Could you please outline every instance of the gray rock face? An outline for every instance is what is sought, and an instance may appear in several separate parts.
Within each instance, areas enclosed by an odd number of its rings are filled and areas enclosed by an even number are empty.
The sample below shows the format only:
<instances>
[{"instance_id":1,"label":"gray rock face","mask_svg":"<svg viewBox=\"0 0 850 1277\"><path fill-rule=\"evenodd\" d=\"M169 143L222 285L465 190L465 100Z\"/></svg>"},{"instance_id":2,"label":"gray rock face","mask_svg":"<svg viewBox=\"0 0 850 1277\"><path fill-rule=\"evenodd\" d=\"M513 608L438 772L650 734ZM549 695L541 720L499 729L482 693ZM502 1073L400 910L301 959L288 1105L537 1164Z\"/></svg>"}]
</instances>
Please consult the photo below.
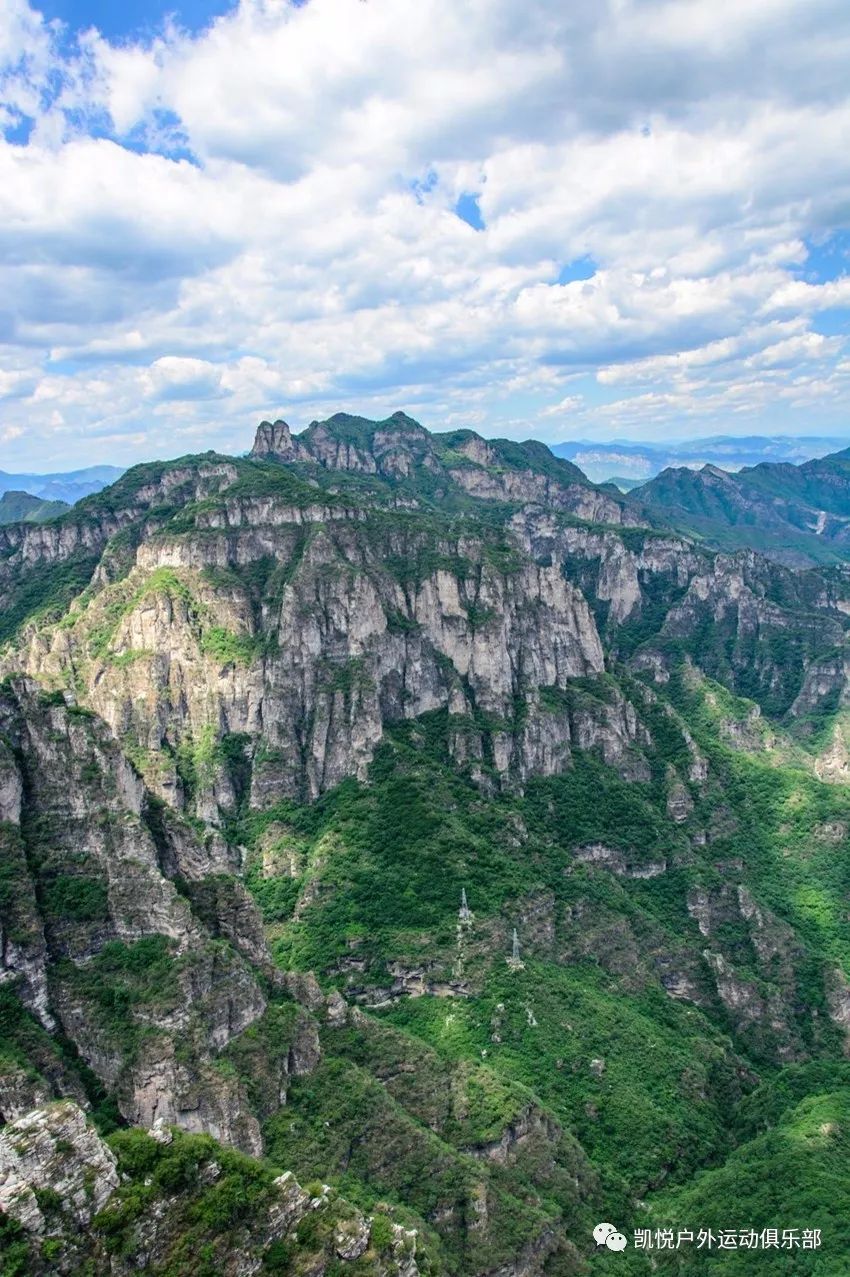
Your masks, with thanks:
<instances>
[{"instance_id":1,"label":"gray rock face","mask_svg":"<svg viewBox=\"0 0 850 1277\"><path fill-rule=\"evenodd\" d=\"M784 1061L805 1058L806 1052L800 1040L795 1018L797 977L796 968L802 956L800 944L790 926L758 903L745 885L726 883L720 889L690 891L687 906L701 933L710 943L704 954L719 997L739 1032L759 1047L767 1035L773 1043L777 1057ZM720 939L726 926L742 921L746 923L750 944L759 976L758 981L740 975L729 955L722 952Z\"/></svg>"},{"instance_id":2,"label":"gray rock face","mask_svg":"<svg viewBox=\"0 0 850 1277\"><path fill-rule=\"evenodd\" d=\"M20 821L23 782L17 765L10 748L0 741L0 823L19 825Z\"/></svg>"},{"instance_id":3,"label":"gray rock face","mask_svg":"<svg viewBox=\"0 0 850 1277\"><path fill-rule=\"evenodd\" d=\"M261 422L257 430L254 443L250 455L255 458L270 458L282 461L288 461L295 458L296 451L288 424L282 420L278 420L273 423L266 421Z\"/></svg>"},{"instance_id":4,"label":"gray rock face","mask_svg":"<svg viewBox=\"0 0 850 1277\"><path fill-rule=\"evenodd\" d=\"M575 859L577 863L603 869L616 875L636 879L648 879L657 877L666 872L667 866L666 861L657 859L635 863L620 849L612 848L600 843L582 845L575 850Z\"/></svg>"},{"instance_id":5,"label":"gray rock face","mask_svg":"<svg viewBox=\"0 0 850 1277\"><path fill-rule=\"evenodd\" d=\"M162 1038L145 1047L123 1087L121 1078L116 1079L122 1110L131 1123L148 1128L161 1124L177 1126L191 1134L208 1134L253 1156L260 1156L264 1149L259 1123L251 1109L243 1087L235 1078L224 1075L208 1060L195 1060L188 1063L178 1057L174 1040Z\"/></svg>"},{"instance_id":6,"label":"gray rock face","mask_svg":"<svg viewBox=\"0 0 850 1277\"><path fill-rule=\"evenodd\" d=\"M54 1272L107 1272L123 1277L141 1271L162 1271L173 1259L175 1248L180 1246L186 1226L183 1195L154 1190L135 1215L120 1249L107 1249L92 1219L117 1198L122 1186L113 1152L91 1127L78 1105L65 1102L40 1106L0 1130L0 1209L20 1224L31 1240L31 1271L42 1277ZM389 1277L417 1277L416 1234L391 1224L391 1242L383 1259L366 1254L372 1239L372 1221L342 1199L311 1198L288 1171L272 1182L267 1197L251 1215L215 1238L216 1261L224 1277L253 1277L265 1270L264 1259L270 1247L287 1239L293 1251L301 1251L297 1227L311 1213L331 1217L321 1223L320 1242L303 1245L314 1272L323 1272L328 1265L361 1261L356 1271ZM190 1190L214 1188L223 1168L209 1153L198 1169L198 1182ZM161 1121L150 1134L160 1145L171 1145L173 1135ZM43 1258L45 1241L53 1247L48 1261Z\"/></svg>"},{"instance_id":7,"label":"gray rock face","mask_svg":"<svg viewBox=\"0 0 850 1277\"><path fill-rule=\"evenodd\" d=\"M7 1066L0 1075L0 1123L13 1121L40 1105L48 1103L52 1098L50 1088L45 1081L21 1067Z\"/></svg>"},{"instance_id":8,"label":"gray rock face","mask_svg":"<svg viewBox=\"0 0 850 1277\"><path fill-rule=\"evenodd\" d=\"M119 1182L114 1156L92 1128L88 1126L83 1112L72 1102L59 1102L27 1113L0 1130L0 1208L32 1233L47 1234L51 1231L36 1197L38 1190L48 1190L58 1195L64 1212L81 1228L85 1228L117 1188Z\"/></svg>"},{"instance_id":9,"label":"gray rock face","mask_svg":"<svg viewBox=\"0 0 850 1277\"><path fill-rule=\"evenodd\" d=\"M151 1127L158 1119L193 1132L206 1132L256 1155L263 1151L259 1128L243 1082L215 1065L220 1054L266 1012L266 1001L250 963L275 978L256 908L240 883L222 874L215 844L206 849L192 828L172 813L151 808L150 795L101 722L56 700L45 700L34 686L20 679L0 693L0 731L15 747L18 782L4 754L11 813L26 817L21 826L6 822L0 831L10 887L0 915L0 974L47 1030L61 1028L93 1071L111 1089L126 1120ZM114 948L129 956L141 942L157 942L139 962L160 961L161 983L142 985L115 1024L102 1014L88 974ZM5 1072L0 1081L0 1112L11 1118L50 1095ZM292 1071L305 1073L319 1059L315 1023L294 1042ZM44 1066L60 1094L68 1085L47 1051ZM102 979L116 979L108 960ZM117 976L126 999L126 973ZM169 872L183 880L179 892Z\"/></svg>"},{"instance_id":10,"label":"gray rock face","mask_svg":"<svg viewBox=\"0 0 850 1277\"><path fill-rule=\"evenodd\" d=\"M157 850L151 832L142 818L143 785L113 741L91 720L72 715L64 705L40 706L36 687L22 682L13 696L0 703L0 725L19 745L30 807L37 811L45 831L49 828L50 852L59 861L90 864L91 869L67 885L70 891L96 888L106 896L100 915L83 921L58 908L48 921L47 939L55 955L84 958L114 939L131 942L152 934L165 935L184 948L200 936L185 901L160 871Z\"/></svg>"},{"instance_id":11,"label":"gray rock face","mask_svg":"<svg viewBox=\"0 0 850 1277\"><path fill-rule=\"evenodd\" d=\"M306 540L300 531L272 529L261 539L255 527L223 536L148 543L138 551L139 566L112 593L127 601L107 653L91 660L89 636L111 600L96 601L77 627L34 633L20 661L39 678L65 680L71 667L80 670L80 693L117 736L158 757L145 778L164 800L182 806L181 783L170 760L180 743L242 732L263 743L253 750L252 803L261 808L283 797L313 798L351 774L363 779L385 724L447 706L460 717L474 708L509 722L518 699L544 687L564 689L573 677L599 675L605 667L597 626L583 596L565 577L560 564L521 563L508 574L492 565L486 546L472 536L435 547L446 564L409 581L392 574L387 565L434 555L434 547L390 528L375 542L345 519L317 527ZM520 732L502 733L494 743L497 770L522 776L562 769L569 760L569 726L551 717L530 719ZM282 597L264 605L259 618L247 591L236 582L227 592L211 586L203 573L224 563L245 567L270 552L291 569ZM599 745L607 755L619 754L641 734L632 709L624 702L614 710L587 708L574 716L572 727L581 748ZM194 798L196 814L209 821L234 802L226 775L211 768ZM177 562L181 586L146 587L146 582ZM234 636L221 657L208 638L210 633Z\"/></svg>"},{"instance_id":12,"label":"gray rock face","mask_svg":"<svg viewBox=\"0 0 850 1277\"><path fill-rule=\"evenodd\" d=\"M666 806L668 814L675 823L681 824L687 821L693 811L694 805L690 793L673 768L668 766L667 773L667 783L668 789Z\"/></svg>"}]
</instances>

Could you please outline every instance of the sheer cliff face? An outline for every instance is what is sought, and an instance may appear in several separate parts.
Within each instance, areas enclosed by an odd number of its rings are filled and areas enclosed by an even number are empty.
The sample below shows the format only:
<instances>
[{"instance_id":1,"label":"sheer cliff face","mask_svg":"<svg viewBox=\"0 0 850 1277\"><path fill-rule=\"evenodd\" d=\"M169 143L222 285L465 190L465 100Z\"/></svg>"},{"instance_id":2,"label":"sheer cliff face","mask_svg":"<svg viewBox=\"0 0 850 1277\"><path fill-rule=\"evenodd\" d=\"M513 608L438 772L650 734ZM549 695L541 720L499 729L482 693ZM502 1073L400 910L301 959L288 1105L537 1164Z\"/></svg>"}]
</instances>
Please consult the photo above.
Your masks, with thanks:
<instances>
[{"instance_id":1,"label":"sheer cliff face","mask_svg":"<svg viewBox=\"0 0 850 1277\"><path fill-rule=\"evenodd\" d=\"M235 803L232 778L203 755L222 736L246 736L252 804L259 808L285 797L312 799L351 775L363 780L387 724L445 709L457 723L457 757L475 770L487 751L502 783L511 785L568 767L575 739L636 776L648 734L622 694L596 714L555 712L546 691L565 691L573 679L600 676L630 630L656 631L661 648L643 650L639 659L663 672L664 648L714 625L725 646L699 654L713 674L726 665L742 683L791 702L800 690L811 648L842 636L845 619L836 608L788 607L789 584L752 561L706 557L670 535L600 529L600 501L606 527L622 516L608 495L572 479L504 466L492 444L464 435L450 451L465 462L450 469L422 441L432 437L405 419L400 428L375 432L368 451L320 425L294 441L283 423L260 426L255 453L291 460L291 467L264 461L260 470L215 461L173 466L97 511L84 540L103 544L91 586L58 623L30 627L6 666L70 691L130 747L149 784L167 801L214 822ZM313 476L339 465L342 474L377 475L401 484L424 471L465 494L492 481L500 489L459 517L441 516L427 506L403 513L386 509L385 490L355 501L349 492L326 492ZM22 542L6 561L6 573L27 556L61 557L66 536L60 529L46 542ZM523 505L506 520L482 522L492 498L509 499L517 483ZM198 761L190 795L180 771L180 753ZM795 637L779 662L769 640L791 630ZM573 511L566 516L551 496L552 488ZM762 649L753 668L752 646Z\"/></svg>"},{"instance_id":2,"label":"sheer cliff face","mask_svg":"<svg viewBox=\"0 0 850 1277\"><path fill-rule=\"evenodd\" d=\"M201 920L192 903L193 894L216 868L215 860L190 828L155 808L136 772L95 717L43 698L36 686L19 680L0 695L0 730L10 747L0 765L3 795L4 908L0 928L0 970L32 1015L48 1032L61 1031L115 1097L126 1120L150 1125L157 1119L212 1133L251 1152L260 1151L259 1127L239 1086L213 1069L211 1059L265 1012L266 1003L254 970L238 952L240 945L261 965L268 963L252 904L236 883L246 912L243 938L234 946L213 938L223 930L218 918ZM123 968L121 956L131 951L143 955L138 967ZM145 962L159 972L159 980L148 984ZM252 951L252 929L262 949Z\"/></svg>"},{"instance_id":3,"label":"sheer cliff face","mask_svg":"<svg viewBox=\"0 0 850 1277\"><path fill-rule=\"evenodd\" d=\"M601 675L606 661L594 617L583 594L568 579L562 554L534 558L514 536L470 522L387 514L345 503L282 496L210 495L230 479L226 466L206 465L193 485L184 470L132 495L131 510L158 508L176 491L192 515L178 536L140 515L129 572L110 585L108 560L96 574L98 585L60 624L35 629L10 664L54 686L68 687L110 725L117 738L158 755L158 775L145 772L161 796L180 805L182 796L173 757L183 744L244 733L257 743L251 785L256 806L287 796L312 799L350 774L362 779L386 724L444 708L460 721L485 716L504 723L496 748L496 770L519 777L561 768L569 761L570 723L562 717L555 727L538 707L541 688L564 689L572 678ZM633 717L624 703L597 724L599 739L612 757L638 739ZM200 786L198 814L214 818L216 805L233 806L221 775ZM258 442L285 457L294 451L278 427L260 427ZM323 467L339 459L320 429L310 442ZM398 450L381 449L379 435L373 467L399 469ZM515 481L537 483L538 475L516 471ZM458 474L490 473L472 463ZM350 470L367 465L345 454ZM530 709L518 723L517 705Z\"/></svg>"}]
</instances>

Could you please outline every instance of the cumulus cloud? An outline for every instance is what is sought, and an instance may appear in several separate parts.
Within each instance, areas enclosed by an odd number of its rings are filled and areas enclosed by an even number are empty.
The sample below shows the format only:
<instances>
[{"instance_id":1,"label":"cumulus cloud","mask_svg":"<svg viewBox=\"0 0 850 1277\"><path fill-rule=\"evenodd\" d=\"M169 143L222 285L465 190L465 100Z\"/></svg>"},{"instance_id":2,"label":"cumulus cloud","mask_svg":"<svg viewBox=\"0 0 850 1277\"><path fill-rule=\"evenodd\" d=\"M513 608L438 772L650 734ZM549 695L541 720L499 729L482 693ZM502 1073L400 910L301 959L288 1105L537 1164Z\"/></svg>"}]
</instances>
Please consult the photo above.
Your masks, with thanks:
<instances>
[{"instance_id":1,"label":"cumulus cloud","mask_svg":"<svg viewBox=\"0 0 850 1277\"><path fill-rule=\"evenodd\" d=\"M847 418L846 327L850 281L838 251L828 279L807 270L820 246L846 223L850 206L849 10L843 0L533 0L423 0L413 7L405 0L245 0L195 35L167 22L155 37L111 43L96 31L65 31L22 0L8 0L0 22L0 394L1 466L139 457L195 445L244 448L255 415L281 412L297 424L342 406L382 414L403 406L434 427L469 424L489 432L549 438L693 430L841 431ZM476 230L455 212L460 198L474 199L484 228ZM570 263L589 262L587 279L570 279Z\"/></svg>"}]
</instances>

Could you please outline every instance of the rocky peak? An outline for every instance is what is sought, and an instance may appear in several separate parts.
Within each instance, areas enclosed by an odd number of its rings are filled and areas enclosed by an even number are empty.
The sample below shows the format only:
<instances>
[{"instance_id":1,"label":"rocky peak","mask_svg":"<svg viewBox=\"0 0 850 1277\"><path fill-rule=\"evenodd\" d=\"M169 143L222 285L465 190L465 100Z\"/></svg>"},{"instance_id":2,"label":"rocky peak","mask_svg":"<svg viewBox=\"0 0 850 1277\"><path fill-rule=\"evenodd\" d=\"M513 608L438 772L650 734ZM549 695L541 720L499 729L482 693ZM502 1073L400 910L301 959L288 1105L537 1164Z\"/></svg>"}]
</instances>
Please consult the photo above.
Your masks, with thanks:
<instances>
[{"instance_id":1,"label":"rocky peak","mask_svg":"<svg viewBox=\"0 0 850 1277\"><path fill-rule=\"evenodd\" d=\"M296 459L297 448L293 441L290 428L285 421L279 419L272 423L266 420L260 423L257 429L253 446L250 453L251 458L289 461Z\"/></svg>"},{"instance_id":2,"label":"rocky peak","mask_svg":"<svg viewBox=\"0 0 850 1277\"><path fill-rule=\"evenodd\" d=\"M431 469L437 467L433 437L424 427L399 410L386 420L374 421L344 413L337 413L325 421L313 421L300 438L309 459L328 469L339 469L394 478L406 478L417 463Z\"/></svg>"},{"instance_id":3,"label":"rocky peak","mask_svg":"<svg viewBox=\"0 0 850 1277\"><path fill-rule=\"evenodd\" d=\"M554 456L546 446L534 441L486 440L470 429L435 435L400 409L379 422L340 411L323 421L315 420L294 439L285 421L262 422L257 431L251 457L289 462L300 461L319 465L324 468L378 476L395 481L413 478L416 471L426 471L462 488L474 496L503 500L548 500L553 491L580 484L583 489L591 487L582 472L572 464ZM608 497L608 521L621 522L618 506Z\"/></svg>"}]
</instances>

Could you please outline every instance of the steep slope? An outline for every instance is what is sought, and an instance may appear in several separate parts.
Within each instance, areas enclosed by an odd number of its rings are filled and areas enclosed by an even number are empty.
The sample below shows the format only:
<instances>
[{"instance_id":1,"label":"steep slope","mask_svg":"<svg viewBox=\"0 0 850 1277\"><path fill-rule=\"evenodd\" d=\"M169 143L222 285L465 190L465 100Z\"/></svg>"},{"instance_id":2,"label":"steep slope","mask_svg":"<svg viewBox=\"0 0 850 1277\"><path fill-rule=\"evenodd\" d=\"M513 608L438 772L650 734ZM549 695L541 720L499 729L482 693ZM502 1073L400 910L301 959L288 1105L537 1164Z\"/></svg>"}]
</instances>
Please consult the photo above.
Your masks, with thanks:
<instances>
[{"instance_id":1,"label":"steep slope","mask_svg":"<svg viewBox=\"0 0 850 1277\"><path fill-rule=\"evenodd\" d=\"M137 468L48 527L6 529L0 579L6 606L0 722L6 872L0 894L4 975L0 1112L13 1123L57 1095L89 1108L118 1151L129 1126L183 1129L177 1140L208 1136L335 1188L358 1209L416 1231L419 1267L461 1274L584 1273L596 1262L591 1230L600 1217L628 1224L678 1211L672 1192L754 1134L741 1123L749 1093L780 1096L790 1069L840 1068L850 1016L847 842L850 804L842 776L848 583L840 572L794 572L752 553L714 554L669 529L637 525L641 511L527 445L492 443L467 433L433 437L405 416L374 424L344 415L292 436L283 422L261 424L251 459L201 456ZM195 1217L183 1182L153 1235L157 1255L170 1254ZM121 1246L137 1247L119 1210Z\"/></svg>"}]
</instances>

